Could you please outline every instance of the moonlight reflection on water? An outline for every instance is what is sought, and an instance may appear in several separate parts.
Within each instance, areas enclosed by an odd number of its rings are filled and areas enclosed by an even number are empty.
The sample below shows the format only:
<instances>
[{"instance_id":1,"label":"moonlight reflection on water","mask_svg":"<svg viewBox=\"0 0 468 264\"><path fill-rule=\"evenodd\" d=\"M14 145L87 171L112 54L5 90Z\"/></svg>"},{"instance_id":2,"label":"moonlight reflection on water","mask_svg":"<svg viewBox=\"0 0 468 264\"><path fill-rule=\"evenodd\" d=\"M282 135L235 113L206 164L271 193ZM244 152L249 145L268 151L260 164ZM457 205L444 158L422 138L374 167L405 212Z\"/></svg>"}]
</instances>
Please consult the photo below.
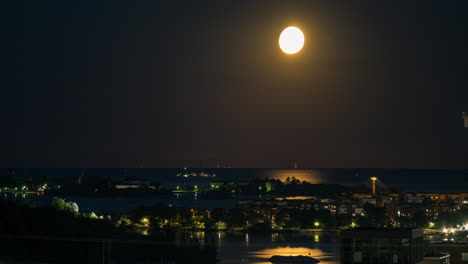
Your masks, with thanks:
<instances>
[{"instance_id":1,"label":"moonlight reflection on water","mask_svg":"<svg viewBox=\"0 0 468 264\"><path fill-rule=\"evenodd\" d=\"M218 245L218 256L220 260L220 264L238 264L242 263L257 264L272 264L267 260L274 255L292 256L301 255L310 256L319 260L324 264L338 264L340 252L339 247L339 238L336 233L319 233L315 232L295 233L250 234L235 232L227 232L225 237L220 238L221 242Z\"/></svg>"},{"instance_id":2,"label":"moonlight reflection on water","mask_svg":"<svg viewBox=\"0 0 468 264\"><path fill-rule=\"evenodd\" d=\"M294 177L298 180L302 181L306 181L313 184L317 184L324 183L324 179L323 181L324 176L322 172L318 170L307 170L295 169L292 169L288 170L269 170L264 173L263 177L265 178L274 179L278 179L284 182L289 176L290 178Z\"/></svg>"},{"instance_id":3,"label":"moonlight reflection on water","mask_svg":"<svg viewBox=\"0 0 468 264\"><path fill-rule=\"evenodd\" d=\"M288 256L295 256L300 255L309 256L317 259L321 261L320 263L327 264L335 264L339 263L334 260L334 255L323 251L319 249L316 249L304 247L275 247L277 248L266 249L260 250L252 253L251 257L254 261L248 263L257 264L272 264L268 260L271 256L275 255Z\"/></svg>"}]
</instances>

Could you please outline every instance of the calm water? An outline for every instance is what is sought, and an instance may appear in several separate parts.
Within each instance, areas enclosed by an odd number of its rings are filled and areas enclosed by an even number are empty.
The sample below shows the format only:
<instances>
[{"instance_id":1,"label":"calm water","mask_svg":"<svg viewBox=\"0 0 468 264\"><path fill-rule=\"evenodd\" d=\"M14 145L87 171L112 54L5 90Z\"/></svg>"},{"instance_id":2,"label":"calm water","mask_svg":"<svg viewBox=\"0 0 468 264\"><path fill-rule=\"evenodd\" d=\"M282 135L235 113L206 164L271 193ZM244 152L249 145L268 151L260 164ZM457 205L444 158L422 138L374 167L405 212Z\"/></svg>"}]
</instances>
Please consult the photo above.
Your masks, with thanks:
<instances>
[{"instance_id":1,"label":"calm water","mask_svg":"<svg viewBox=\"0 0 468 264\"><path fill-rule=\"evenodd\" d=\"M172 207L193 208L204 209L223 208L227 210L233 207L238 203L240 199L250 199L269 198L280 197L278 196L261 195L257 196L245 196L228 199L198 199L197 195L191 193L189 194L178 195L176 194L159 196L139 197L92 197L70 196L65 196L60 198L77 203L80 211L86 213L104 211L108 213L127 213L141 205L150 206L158 203L162 203ZM12 200L20 198L27 198L35 201L40 206L46 206L50 204L52 197L49 196L23 195L4 194L0 195L0 199L8 200Z\"/></svg>"},{"instance_id":2,"label":"calm water","mask_svg":"<svg viewBox=\"0 0 468 264\"><path fill-rule=\"evenodd\" d=\"M466 180L468 177L468 169L452 170L448 169L446 170L394 169L292 169L285 170L277 169L262 169L257 171L257 178L264 178L279 179L283 181L288 177L294 177L298 179L312 183L338 184L345 185L356 185L365 184L370 186L370 182L369 177L374 176L378 177L377 188L395 188L401 192L468 192L468 183Z\"/></svg>"},{"instance_id":3,"label":"calm water","mask_svg":"<svg viewBox=\"0 0 468 264\"><path fill-rule=\"evenodd\" d=\"M213 178L209 178L209 180L251 180L257 178L263 179L267 178L274 179L279 179L283 181L288 177L294 177L302 181L307 181L311 183L337 184L346 185L355 185L366 184L370 186L369 177L373 176L378 177L378 187L391 187L403 192L413 192L417 191L432 192L468 192L468 169L392 169L365 169L352 168L348 169L212 169L206 172L214 173L219 177ZM180 170L176 169L154 169L146 171L133 171L142 177L158 181L164 185L170 186L176 181L181 179L173 176Z\"/></svg>"},{"instance_id":4,"label":"calm water","mask_svg":"<svg viewBox=\"0 0 468 264\"><path fill-rule=\"evenodd\" d=\"M73 201L77 203L81 212L97 212L103 210L109 213L126 213L141 205L150 206L158 203L162 203L174 207L193 208L204 209L223 208L228 209L233 207L238 203L238 199L208 200L197 199L194 194L186 194L178 197L175 195L148 197L137 197L133 198L127 197L106 197L102 198L84 197L62 197L69 201Z\"/></svg>"},{"instance_id":5,"label":"calm water","mask_svg":"<svg viewBox=\"0 0 468 264\"><path fill-rule=\"evenodd\" d=\"M339 264L340 247L338 233L315 233L311 232L298 234L281 234L277 233L269 234L264 234L226 233L218 232L216 240L218 248L218 257L221 261L220 264L236 264L241 263L264 264L272 264L266 260L274 255L309 255L320 260L324 264Z\"/></svg>"},{"instance_id":6,"label":"calm water","mask_svg":"<svg viewBox=\"0 0 468 264\"><path fill-rule=\"evenodd\" d=\"M468 191L468 169L365 169L355 168L333 169L262 169L258 168L248 169L235 168L229 169L196 169L188 168L187 171L192 172L202 172L218 175L214 178L200 179L205 181L220 180L251 180L257 178L271 178L284 180L288 177L293 177L313 183L324 183L350 185L369 184L369 176L375 176L379 178L379 185L387 187L394 187L403 192L423 191L442 192L464 192ZM85 179L94 177L109 178L116 180L120 180L130 177L134 177L159 182L163 185L168 186L174 185L176 181L184 180L183 177L176 177L175 175L184 171L184 169L170 168L135 168L131 169L30 169L17 177L22 177L26 180L30 177L37 177L45 179L61 178L76 179L83 174Z\"/></svg>"},{"instance_id":7,"label":"calm water","mask_svg":"<svg viewBox=\"0 0 468 264\"><path fill-rule=\"evenodd\" d=\"M468 192L468 170L426 170L404 169L211 169L205 172L216 173L217 177L211 178L194 179L175 176L181 169L134 169L128 171L127 175L135 175L139 177L161 182L164 185L177 185L182 181L200 181L227 180L248 180L259 178L279 179L283 181L288 177L294 177L302 181L307 181L313 183L329 183L347 185L370 184L369 176L378 176L377 187L393 187L402 192L422 191L427 192ZM257 199L261 197L246 196L229 199L200 199L193 194L171 195L151 197L107 197L103 198L89 197L61 197L77 203L81 212L98 212L102 210L111 213L127 213L137 206L142 205L152 205L156 203L162 203L176 207L205 208L203 209L222 208L228 209L236 205L240 199ZM103 176L114 171L101 169L88 172L88 177ZM50 197L28 197L36 200L38 204L50 202ZM56 170L54 177L64 176L64 171ZM0 196L0 199L14 199L10 197ZM116 168L115 173L121 171ZM74 172L79 173L80 169ZM267 195L261 198L268 198ZM43 171L48 173L52 171Z\"/></svg>"}]
</instances>

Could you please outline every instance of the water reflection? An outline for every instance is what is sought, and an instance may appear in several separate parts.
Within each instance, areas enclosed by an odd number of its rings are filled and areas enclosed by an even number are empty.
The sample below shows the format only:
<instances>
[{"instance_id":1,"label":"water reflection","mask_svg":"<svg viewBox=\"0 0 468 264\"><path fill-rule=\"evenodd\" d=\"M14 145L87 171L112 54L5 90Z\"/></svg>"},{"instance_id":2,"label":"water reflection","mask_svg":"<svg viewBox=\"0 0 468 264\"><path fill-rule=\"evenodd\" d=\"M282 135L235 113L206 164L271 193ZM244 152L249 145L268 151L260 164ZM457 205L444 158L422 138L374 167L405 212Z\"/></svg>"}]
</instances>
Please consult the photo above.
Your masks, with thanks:
<instances>
[{"instance_id":1,"label":"water reflection","mask_svg":"<svg viewBox=\"0 0 468 264\"><path fill-rule=\"evenodd\" d=\"M334 256L319 249L315 249L304 247L275 247L277 248L266 249L260 250L252 253L252 257L251 257L253 261L247 263L258 264L272 264L268 260L271 256L275 255L288 256L294 256L301 255L310 256L318 259L322 262L319 263L332 264L330 263L336 264L336 261L328 261L334 258Z\"/></svg>"},{"instance_id":2,"label":"water reflection","mask_svg":"<svg viewBox=\"0 0 468 264\"><path fill-rule=\"evenodd\" d=\"M323 180L324 176L321 171L317 170L305 170L296 169L292 170L269 170L264 173L263 177L271 179L278 179L282 181L286 181L286 178L290 177L290 178L294 177L299 180L301 181L305 181L309 182L313 184L323 183L324 181Z\"/></svg>"},{"instance_id":3,"label":"water reflection","mask_svg":"<svg viewBox=\"0 0 468 264\"><path fill-rule=\"evenodd\" d=\"M271 237L272 242L274 242L278 240L279 234L277 233L273 233L272 232Z\"/></svg>"},{"instance_id":4,"label":"water reflection","mask_svg":"<svg viewBox=\"0 0 468 264\"><path fill-rule=\"evenodd\" d=\"M203 231L198 231L194 232L195 239L196 238L198 239L201 240L205 238L205 232Z\"/></svg>"},{"instance_id":5,"label":"water reflection","mask_svg":"<svg viewBox=\"0 0 468 264\"><path fill-rule=\"evenodd\" d=\"M319 235L315 234L314 237L314 242L319 242L320 240L320 239Z\"/></svg>"},{"instance_id":6,"label":"water reflection","mask_svg":"<svg viewBox=\"0 0 468 264\"><path fill-rule=\"evenodd\" d=\"M241 263L264 264L272 264L266 260L274 255L309 255L320 260L323 264L339 264L339 238L337 233L322 233L308 232L294 233L250 234L238 232L224 232L224 237L218 238L218 257L220 260L220 264L237 264Z\"/></svg>"},{"instance_id":7,"label":"water reflection","mask_svg":"<svg viewBox=\"0 0 468 264\"><path fill-rule=\"evenodd\" d=\"M222 242L225 237L225 232L217 232L217 238L218 236L217 244L218 248L222 246Z\"/></svg>"}]
</instances>

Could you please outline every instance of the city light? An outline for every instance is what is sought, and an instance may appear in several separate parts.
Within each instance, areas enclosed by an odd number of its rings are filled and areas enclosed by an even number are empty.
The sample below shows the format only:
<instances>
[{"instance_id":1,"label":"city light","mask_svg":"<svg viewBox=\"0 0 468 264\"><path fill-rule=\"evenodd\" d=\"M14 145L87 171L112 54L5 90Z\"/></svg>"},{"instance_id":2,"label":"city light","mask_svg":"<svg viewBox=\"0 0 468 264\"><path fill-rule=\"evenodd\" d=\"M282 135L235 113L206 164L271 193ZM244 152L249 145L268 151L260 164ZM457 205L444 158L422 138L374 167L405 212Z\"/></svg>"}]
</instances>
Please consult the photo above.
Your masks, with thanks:
<instances>
[{"instance_id":1,"label":"city light","mask_svg":"<svg viewBox=\"0 0 468 264\"><path fill-rule=\"evenodd\" d=\"M144 217L140 219L140 223L141 223L145 226L149 226L150 222L148 218L146 217Z\"/></svg>"}]
</instances>

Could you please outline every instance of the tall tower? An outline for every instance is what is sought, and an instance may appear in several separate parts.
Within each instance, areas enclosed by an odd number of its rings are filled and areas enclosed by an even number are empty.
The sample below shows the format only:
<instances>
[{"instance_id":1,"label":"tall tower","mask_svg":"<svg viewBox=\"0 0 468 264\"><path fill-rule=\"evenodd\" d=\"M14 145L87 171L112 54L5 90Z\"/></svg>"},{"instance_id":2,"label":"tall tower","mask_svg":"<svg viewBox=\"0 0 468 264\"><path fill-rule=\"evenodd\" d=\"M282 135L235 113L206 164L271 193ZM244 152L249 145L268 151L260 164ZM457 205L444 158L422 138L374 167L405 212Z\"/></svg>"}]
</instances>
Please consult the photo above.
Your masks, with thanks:
<instances>
[{"instance_id":1,"label":"tall tower","mask_svg":"<svg viewBox=\"0 0 468 264\"><path fill-rule=\"evenodd\" d=\"M370 177L370 179L372 182L372 195L374 195L375 197L376 193L376 183L377 177Z\"/></svg>"},{"instance_id":2,"label":"tall tower","mask_svg":"<svg viewBox=\"0 0 468 264\"><path fill-rule=\"evenodd\" d=\"M462 116L464 120L464 127L467 128L468 128L468 112L464 112L463 111Z\"/></svg>"}]
</instances>

